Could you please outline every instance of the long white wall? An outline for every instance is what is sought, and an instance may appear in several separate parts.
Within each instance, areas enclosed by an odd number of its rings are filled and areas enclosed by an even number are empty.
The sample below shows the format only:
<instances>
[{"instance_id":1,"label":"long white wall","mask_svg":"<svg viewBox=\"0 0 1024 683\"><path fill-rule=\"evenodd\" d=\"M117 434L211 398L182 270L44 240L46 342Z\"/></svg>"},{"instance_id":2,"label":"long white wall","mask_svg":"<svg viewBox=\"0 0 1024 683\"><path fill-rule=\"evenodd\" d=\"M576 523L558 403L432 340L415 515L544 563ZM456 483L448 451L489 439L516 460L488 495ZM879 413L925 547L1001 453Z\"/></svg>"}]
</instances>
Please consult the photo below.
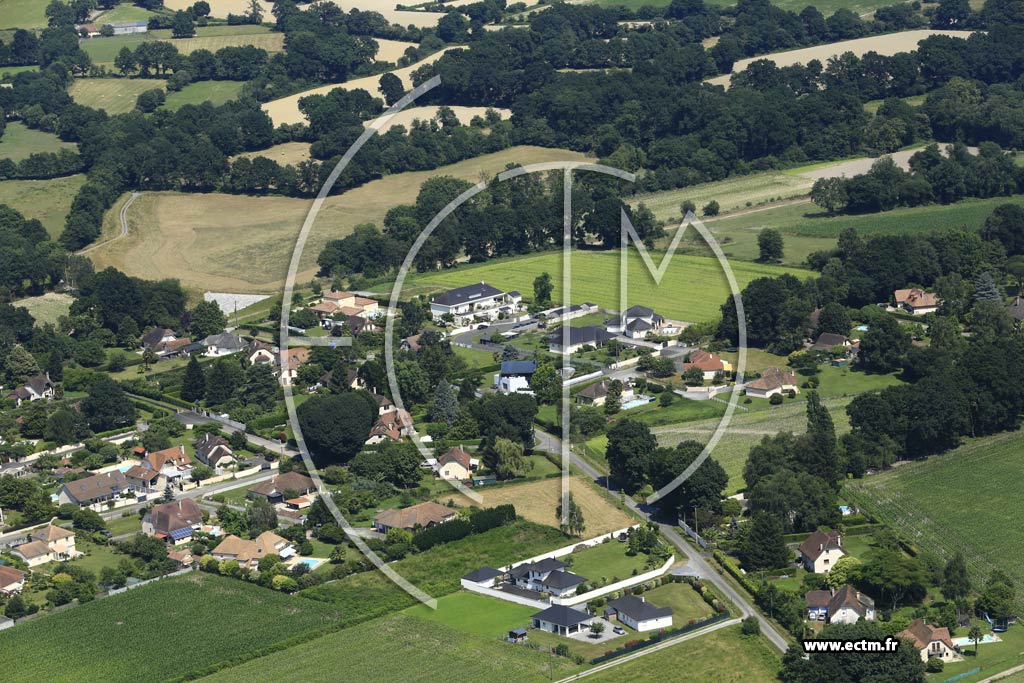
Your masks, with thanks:
<instances>
[{"instance_id":1,"label":"long white wall","mask_svg":"<svg viewBox=\"0 0 1024 683\"><path fill-rule=\"evenodd\" d=\"M675 561L675 556L671 556L660 568L611 584L595 589L586 593L565 598L552 598L551 603L561 605L575 605L587 602L601 596L615 591L622 590L659 577L666 573Z\"/></svg>"}]
</instances>

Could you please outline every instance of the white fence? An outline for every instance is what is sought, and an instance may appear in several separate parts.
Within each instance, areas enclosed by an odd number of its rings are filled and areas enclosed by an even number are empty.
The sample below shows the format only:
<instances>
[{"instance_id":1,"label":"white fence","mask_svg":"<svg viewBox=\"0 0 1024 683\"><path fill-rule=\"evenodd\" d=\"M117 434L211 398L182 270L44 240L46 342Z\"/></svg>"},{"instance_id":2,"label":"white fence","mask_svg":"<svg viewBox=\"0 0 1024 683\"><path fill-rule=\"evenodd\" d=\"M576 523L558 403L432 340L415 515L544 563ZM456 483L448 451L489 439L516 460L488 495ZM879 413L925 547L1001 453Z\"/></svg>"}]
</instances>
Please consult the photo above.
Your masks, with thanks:
<instances>
[{"instance_id":1,"label":"white fence","mask_svg":"<svg viewBox=\"0 0 1024 683\"><path fill-rule=\"evenodd\" d=\"M548 602L541 600L535 600L513 594L495 589L486 587L474 582L464 579L460 579L462 587L473 592L508 601L518 604L536 608L542 610L551 606Z\"/></svg>"},{"instance_id":2,"label":"white fence","mask_svg":"<svg viewBox=\"0 0 1024 683\"><path fill-rule=\"evenodd\" d=\"M603 375L603 371L597 371L582 375L577 376L573 376L564 382L564 386L573 386L590 380L599 378Z\"/></svg>"},{"instance_id":3,"label":"white fence","mask_svg":"<svg viewBox=\"0 0 1024 683\"><path fill-rule=\"evenodd\" d=\"M565 598L552 597L551 602L558 605L575 605L583 603L612 592L622 590L659 577L665 574L675 561L675 556L671 556L661 567L643 574L637 575L593 590L586 593Z\"/></svg>"},{"instance_id":4,"label":"white fence","mask_svg":"<svg viewBox=\"0 0 1024 683\"><path fill-rule=\"evenodd\" d=\"M519 561L508 566L511 569L524 564L533 563L545 559L555 559L569 555L577 549L581 547L592 547L604 542L607 539L613 539L620 535L640 526L641 525L637 524L615 531L611 532L589 539L585 540L542 554L532 557L528 559Z\"/></svg>"}]
</instances>

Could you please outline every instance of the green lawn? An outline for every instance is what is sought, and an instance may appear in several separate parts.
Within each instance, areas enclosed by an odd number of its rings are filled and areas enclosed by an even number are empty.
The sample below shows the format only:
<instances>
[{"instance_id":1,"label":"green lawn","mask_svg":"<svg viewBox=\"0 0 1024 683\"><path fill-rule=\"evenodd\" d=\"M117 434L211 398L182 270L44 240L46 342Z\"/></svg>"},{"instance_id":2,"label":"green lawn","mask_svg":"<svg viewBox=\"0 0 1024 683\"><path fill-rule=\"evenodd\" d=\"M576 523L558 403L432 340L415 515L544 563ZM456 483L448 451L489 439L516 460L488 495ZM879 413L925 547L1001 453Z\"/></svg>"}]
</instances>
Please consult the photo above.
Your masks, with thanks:
<instances>
[{"instance_id":1,"label":"green lawn","mask_svg":"<svg viewBox=\"0 0 1024 683\"><path fill-rule=\"evenodd\" d=\"M974 656L974 643L961 648L968 653L963 662L947 663L942 673L929 675L929 680L938 683L978 667L983 670L979 673L961 680L971 683L1024 663L1024 628L1019 623L1010 627L1008 631L997 635L1002 639L999 643L980 643L977 649L978 655ZM999 683L1019 683L1024 680L1024 674L1018 674L1017 677L999 679ZM986 634L990 632L989 625L983 620L975 618L974 622ZM967 635L969 628L961 627L956 630L954 637L963 637Z\"/></svg>"},{"instance_id":2,"label":"green lawn","mask_svg":"<svg viewBox=\"0 0 1024 683\"><path fill-rule=\"evenodd\" d=\"M571 560L570 571L586 578L591 582L612 583L644 572L644 564L649 556L642 554L631 556L626 555L626 544L616 541L605 542L579 552L575 552L570 555Z\"/></svg>"},{"instance_id":3,"label":"green lawn","mask_svg":"<svg viewBox=\"0 0 1024 683\"><path fill-rule=\"evenodd\" d=\"M138 514L133 513L129 516L116 518L107 522L107 529L115 536L123 534L141 531L141 519Z\"/></svg>"},{"instance_id":4,"label":"green lawn","mask_svg":"<svg viewBox=\"0 0 1024 683\"><path fill-rule=\"evenodd\" d=\"M685 255L674 256L660 285L656 286L637 252L631 248L628 263L628 303L648 305L667 317L691 321L704 321L717 319L721 305L729 293L726 277L716 259ZM498 260L477 265L462 266L435 273L411 276L406 284L436 291L482 281L507 290L532 291L532 280L543 271L551 274L555 284L553 300L562 300L562 253L553 251L534 255ZM572 272L571 301L588 301L610 309L619 309L619 251L574 251L571 263ZM732 262L731 266L741 289L754 278L791 272L799 276L808 274L803 270L742 262ZM651 256L657 264L663 256L659 252Z\"/></svg>"},{"instance_id":5,"label":"green lawn","mask_svg":"<svg viewBox=\"0 0 1024 683\"><path fill-rule=\"evenodd\" d=\"M0 204L5 204L19 211L26 217L40 220L51 236L57 238L63 229L66 216L73 200L79 189L85 182L84 173L50 180L9 180L0 182Z\"/></svg>"},{"instance_id":6,"label":"green lawn","mask_svg":"<svg viewBox=\"0 0 1024 683\"><path fill-rule=\"evenodd\" d=\"M694 588L686 583L666 583L659 587L645 592L643 596L645 600L659 607L671 607L673 611L673 627L682 627L692 620L699 620L712 616L714 611Z\"/></svg>"},{"instance_id":7,"label":"green lawn","mask_svg":"<svg viewBox=\"0 0 1024 683\"><path fill-rule=\"evenodd\" d=\"M477 349L458 346L452 346L455 354L465 360L470 367L477 368L490 366L496 364L492 352ZM484 377L485 384L489 386L493 380L493 377Z\"/></svg>"},{"instance_id":8,"label":"green lawn","mask_svg":"<svg viewBox=\"0 0 1024 683\"><path fill-rule=\"evenodd\" d=\"M340 614L332 607L296 596L289 596L238 580L195 572L185 576L165 580L42 618L0 633L0 652L4 653L4 683L77 683L81 681L136 682L143 671L145 680L157 681L180 676L227 659L236 657L313 630L332 627ZM153 647L158 633L159 647Z\"/></svg>"},{"instance_id":9,"label":"green lawn","mask_svg":"<svg viewBox=\"0 0 1024 683\"><path fill-rule=\"evenodd\" d=\"M97 25L101 27L105 24L109 23L143 21L148 21L150 17L156 16L158 13L150 11L138 6L126 3L115 5L112 9L103 12L92 21Z\"/></svg>"},{"instance_id":10,"label":"green lawn","mask_svg":"<svg viewBox=\"0 0 1024 683\"><path fill-rule=\"evenodd\" d=\"M422 604L406 609L406 613L462 631L487 638L500 638L510 629L529 626L531 615L537 612L535 608L517 604L469 592L459 592L439 599L436 610Z\"/></svg>"},{"instance_id":11,"label":"green lawn","mask_svg":"<svg viewBox=\"0 0 1024 683\"><path fill-rule=\"evenodd\" d=\"M31 28L43 28L47 26L47 19L45 13L46 3L41 0L0 0L0 29Z\"/></svg>"},{"instance_id":12,"label":"green lawn","mask_svg":"<svg viewBox=\"0 0 1024 683\"><path fill-rule=\"evenodd\" d=\"M37 65L29 65L27 66L0 66L0 80L9 75L12 77L19 73L39 70ZM10 125L9 121L8 125Z\"/></svg>"},{"instance_id":13,"label":"green lawn","mask_svg":"<svg viewBox=\"0 0 1024 683\"><path fill-rule=\"evenodd\" d=\"M26 308L39 326L48 323L56 325L60 317L68 315L74 298L67 294L51 292L39 296L23 299L13 302L16 307Z\"/></svg>"},{"instance_id":14,"label":"green lawn","mask_svg":"<svg viewBox=\"0 0 1024 683\"><path fill-rule=\"evenodd\" d=\"M964 554L976 585L983 582L994 567L1004 570L1020 585L1024 582L1024 566L1020 561L1024 553L1024 526L1006 523L1006 515L1017 508L1020 492L1024 487L1024 442L1017 433L1006 433L987 438L971 440L954 451L849 483L843 490L846 498L897 529L923 549L948 557L960 550ZM1018 594L1018 603L1024 602L1024 595Z\"/></svg>"},{"instance_id":15,"label":"green lawn","mask_svg":"<svg viewBox=\"0 0 1024 683\"><path fill-rule=\"evenodd\" d=\"M110 115L134 111L137 97L144 92L153 89L164 89L165 81L158 79L124 78L91 78L74 80L70 88L70 94L76 103L96 109L103 109Z\"/></svg>"},{"instance_id":16,"label":"green lawn","mask_svg":"<svg viewBox=\"0 0 1024 683\"><path fill-rule=\"evenodd\" d=\"M168 93L164 108L171 110L176 110L181 107L190 104L198 105L208 101L218 106L232 100L237 99L244 83L240 81L202 81L188 85L180 91Z\"/></svg>"},{"instance_id":17,"label":"green lawn","mask_svg":"<svg viewBox=\"0 0 1024 683\"><path fill-rule=\"evenodd\" d=\"M578 669L567 660L524 647L500 642L495 638L475 636L437 621L423 619L407 614L398 614L341 631L221 672L201 680L205 683L249 683L254 680L300 681L304 683L336 683L341 680L347 681L424 683L445 680L473 683L542 683L549 680L549 673L553 673L556 680Z\"/></svg>"},{"instance_id":18,"label":"green lawn","mask_svg":"<svg viewBox=\"0 0 1024 683\"><path fill-rule=\"evenodd\" d=\"M24 159L34 153L55 152L61 149L76 149L77 144L64 142L55 135L31 129L19 122L12 122L7 123L0 140L0 159L7 158L17 161Z\"/></svg>"},{"instance_id":19,"label":"green lawn","mask_svg":"<svg viewBox=\"0 0 1024 683\"><path fill-rule=\"evenodd\" d=\"M739 626L733 626L655 652L601 672L587 678L588 683L647 683L666 679L667 674L672 680L687 681L714 681L718 683L774 683L779 666L778 656L762 637L742 636Z\"/></svg>"}]
</instances>

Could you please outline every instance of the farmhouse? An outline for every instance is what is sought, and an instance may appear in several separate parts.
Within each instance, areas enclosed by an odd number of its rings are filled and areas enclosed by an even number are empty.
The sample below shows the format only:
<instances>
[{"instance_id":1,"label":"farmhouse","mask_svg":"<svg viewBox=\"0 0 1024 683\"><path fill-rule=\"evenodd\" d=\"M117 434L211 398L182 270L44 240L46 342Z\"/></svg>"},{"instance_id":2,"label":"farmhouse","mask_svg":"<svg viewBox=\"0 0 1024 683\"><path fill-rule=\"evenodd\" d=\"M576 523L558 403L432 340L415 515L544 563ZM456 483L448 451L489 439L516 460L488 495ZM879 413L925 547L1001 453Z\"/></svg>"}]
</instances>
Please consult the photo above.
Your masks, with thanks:
<instances>
[{"instance_id":1,"label":"farmhouse","mask_svg":"<svg viewBox=\"0 0 1024 683\"><path fill-rule=\"evenodd\" d=\"M19 408L24 401L32 402L42 400L47 400L53 398L55 394L54 386L48 373L34 376L26 380L24 385L16 389L6 397L9 400L14 401Z\"/></svg>"},{"instance_id":2,"label":"farmhouse","mask_svg":"<svg viewBox=\"0 0 1024 683\"><path fill-rule=\"evenodd\" d=\"M115 499L132 490L131 486L124 472L114 471L95 475L63 484L58 495L58 504L74 503L81 506L85 506L95 503Z\"/></svg>"},{"instance_id":3,"label":"farmhouse","mask_svg":"<svg viewBox=\"0 0 1024 683\"><path fill-rule=\"evenodd\" d=\"M517 393L533 393L530 387L532 377L537 368L537 362L532 360L518 360L501 362L500 372L495 375L494 384L497 390L504 394Z\"/></svg>"},{"instance_id":4,"label":"farmhouse","mask_svg":"<svg viewBox=\"0 0 1024 683\"><path fill-rule=\"evenodd\" d=\"M0 565L0 595L12 595L16 593L20 593L24 587L26 573L15 568L4 565Z\"/></svg>"},{"instance_id":5,"label":"farmhouse","mask_svg":"<svg viewBox=\"0 0 1024 683\"><path fill-rule=\"evenodd\" d=\"M565 636L583 631L584 627L589 624L592 618L589 614L567 606L555 605L533 615L532 622L534 628Z\"/></svg>"},{"instance_id":6,"label":"farmhouse","mask_svg":"<svg viewBox=\"0 0 1024 683\"><path fill-rule=\"evenodd\" d=\"M690 354L688 361L683 364L683 369L684 373L692 368L696 368L702 371L704 380L713 380L716 374L720 372L725 373L732 371L732 365L715 354L701 349L697 349Z\"/></svg>"},{"instance_id":7,"label":"farmhouse","mask_svg":"<svg viewBox=\"0 0 1024 683\"><path fill-rule=\"evenodd\" d=\"M835 591L821 590L808 591L805 595L809 620L818 620L830 623L855 623L862 619L869 621L875 621L875 606L873 600L851 586L847 585Z\"/></svg>"},{"instance_id":8,"label":"farmhouse","mask_svg":"<svg viewBox=\"0 0 1024 683\"><path fill-rule=\"evenodd\" d=\"M259 483L248 489L247 497L251 499L265 498L273 505L284 501L286 492L289 493L288 498L296 497L292 493L299 495L304 495L315 491L315 484L311 478L298 472L290 472L277 475L266 481Z\"/></svg>"},{"instance_id":9,"label":"farmhouse","mask_svg":"<svg viewBox=\"0 0 1024 683\"><path fill-rule=\"evenodd\" d=\"M397 528L412 531L419 528L429 528L455 519L457 515L456 511L443 505L430 501L400 509L388 509L377 514L374 518L374 528L381 533L385 533L393 528Z\"/></svg>"},{"instance_id":10,"label":"farmhouse","mask_svg":"<svg viewBox=\"0 0 1024 683\"><path fill-rule=\"evenodd\" d=\"M228 467L237 463L237 459L227 441L221 437L206 432L196 443L196 458L202 463L212 468L217 469Z\"/></svg>"},{"instance_id":11,"label":"farmhouse","mask_svg":"<svg viewBox=\"0 0 1024 683\"><path fill-rule=\"evenodd\" d=\"M81 554L76 549L74 532L55 525L51 524L33 532L30 536L28 542L16 546L11 550L12 554L25 562L30 568L49 562L71 559Z\"/></svg>"},{"instance_id":12,"label":"farmhouse","mask_svg":"<svg viewBox=\"0 0 1024 683\"><path fill-rule=\"evenodd\" d=\"M775 367L770 367L763 371L760 378L744 384L748 396L762 398L769 398L774 395L791 391L799 393L795 372L781 370Z\"/></svg>"},{"instance_id":13,"label":"farmhouse","mask_svg":"<svg viewBox=\"0 0 1024 683\"><path fill-rule=\"evenodd\" d=\"M573 354L582 350L586 347L601 348L609 341L615 338L615 335L600 326L590 325L591 326L562 328L556 331L548 337L549 352L563 354ZM568 332L568 341L565 340L566 328Z\"/></svg>"},{"instance_id":14,"label":"farmhouse","mask_svg":"<svg viewBox=\"0 0 1024 683\"><path fill-rule=\"evenodd\" d=\"M810 535L798 548L801 561L808 572L823 574L828 572L838 559L847 554L841 545L841 535L837 532L828 532L818 529Z\"/></svg>"},{"instance_id":15,"label":"farmhouse","mask_svg":"<svg viewBox=\"0 0 1024 683\"><path fill-rule=\"evenodd\" d=\"M609 389L611 383L607 380L602 380L586 387L576 394L577 403L597 407L603 406L607 401ZM627 401L634 399L634 389L627 383L623 383L620 400Z\"/></svg>"},{"instance_id":16,"label":"farmhouse","mask_svg":"<svg viewBox=\"0 0 1024 683\"><path fill-rule=\"evenodd\" d=\"M637 631L646 631L671 627L673 620L673 610L668 607L657 607L647 602L644 598L631 595L624 595L623 597L609 601L607 607L604 611L604 617L609 620L613 615L621 623Z\"/></svg>"},{"instance_id":17,"label":"farmhouse","mask_svg":"<svg viewBox=\"0 0 1024 683\"><path fill-rule=\"evenodd\" d=\"M430 306L431 314L435 321L441 321L448 316L452 317L456 326L462 326L477 321L494 321L502 315L510 315L516 312L522 299L521 295L515 291L506 293L484 282L480 282L450 290L431 298Z\"/></svg>"},{"instance_id":18,"label":"farmhouse","mask_svg":"<svg viewBox=\"0 0 1024 683\"><path fill-rule=\"evenodd\" d=\"M933 313L937 311L941 302L935 294L926 292L917 288L895 290L894 295L896 306L913 315L923 315L929 313Z\"/></svg>"},{"instance_id":19,"label":"farmhouse","mask_svg":"<svg viewBox=\"0 0 1024 683\"><path fill-rule=\"evenodd\" d=\"M203 518L202 512L197 503L191 499L183 499L155 506L146 513L142 521L142 532L147 535L154 536L175 545L186 542L191 538L193 531L202 528Z\"/></svg>"},{"instance_id":20,"label":"farmhouse","mask_svg":"<svg viewBox=\"0 0 1024 683\"><path fill-rule=\"evenodd\" d=\"M450 481L467 481L471 478L472 472L478 467L478 462L466 451L461 446L457 446L452 448L438 459L435 469L438 478Z\"/></svg>"},{"instance_id":21,"label":"farmhouse","mask_svg":"<svg viewBox=\"0 0 1024 683\"><path fill-rule=\"evenodd\" d=\"M921 658L924 662L933 657L945 661L955 661L961 659L958 651L951 638L948 628L928 625L924 619L916 619L905 630L898 633L897 637L907 642L919 652Z\"/></svg>"},{"instance_id":22,"label":"farmhouse","mask_svg":"<svg viewBox=\"0 0 1024 683\"><path fill-rule=\"evenodd\" d=\"M259 560L269 555L276 555L283 559L287 559L296 553L295 548L285 539L271 531L265 531L254 540L246 540L234 535L229 535L211 551L211 555L218 560L235 560L242 569L258 569Z\"/></svg>"},{"instance_id":23,"label":"farmhouse","mask_svg":"<svg viewBox=\"0 0 1024 683\"><path fill-rule=\"evenodd\" d=\"M201 344L205 347L204 356L211 357L219 357L240 352L248 348L249 344L244 339L237 335L229 333L223 333L209 336L202 340Z\"/></svg>"}]
</instances>

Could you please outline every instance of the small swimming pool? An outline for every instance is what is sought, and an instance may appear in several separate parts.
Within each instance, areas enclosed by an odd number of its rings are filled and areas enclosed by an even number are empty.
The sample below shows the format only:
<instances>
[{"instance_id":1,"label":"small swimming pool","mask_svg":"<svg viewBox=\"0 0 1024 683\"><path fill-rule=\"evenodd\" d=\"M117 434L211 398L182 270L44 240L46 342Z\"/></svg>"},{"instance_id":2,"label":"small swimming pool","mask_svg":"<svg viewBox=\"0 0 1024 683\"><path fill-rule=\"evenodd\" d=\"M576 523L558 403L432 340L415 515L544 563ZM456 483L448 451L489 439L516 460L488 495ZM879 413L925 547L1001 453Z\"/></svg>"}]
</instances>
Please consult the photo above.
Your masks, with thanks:
<instances>
[{"instance_id":1,"label":"small swimming pool","mask_svg":"<svg viewBox=\"0 0 1024 683\"><path fill-rule=\"evenodd\" d=\"M636 398L626 402L621 405L621 409L625 410L641 406L646 405L651 402L652 399L648 397L644 397L642 398Z\"/></svg>"},{"instance_id":2,"label":"small swimming pool","mask_svg":"<svg viewBox=\"0 0 1024 683\"><path fill-rule=\"evenodd\" d=\"M951 640L956 645L960 646L961 648L974 645L974 641L967 637L958 637ZM984 644L988 643L1001 642L999 638L993 634L989 633L984 635L982 639L980 639L979 644Z\"/></svg>"},{"instance_id":3,"label":"small swimming pool","mask_svg":"<svg viewBox=\"0 0 1024 683\"><path fill-rule=\"evenodd\" d=\"M855 328L856 330L861 332L865 332L869 330L869 326L867 325L861 325Z\"/></svg>"},{"instance_id":4,"label":"small swimming pool","mask_svg":"<svg viewBox=\"0 0 1024 683\"><path fill-rule=\"evenodd\" d=\"M294 566L300 564L304 564L311 570L315 569L322 564L328 560L320 558L299 558L291 564Z\"/></svg>"}]
</instances>

